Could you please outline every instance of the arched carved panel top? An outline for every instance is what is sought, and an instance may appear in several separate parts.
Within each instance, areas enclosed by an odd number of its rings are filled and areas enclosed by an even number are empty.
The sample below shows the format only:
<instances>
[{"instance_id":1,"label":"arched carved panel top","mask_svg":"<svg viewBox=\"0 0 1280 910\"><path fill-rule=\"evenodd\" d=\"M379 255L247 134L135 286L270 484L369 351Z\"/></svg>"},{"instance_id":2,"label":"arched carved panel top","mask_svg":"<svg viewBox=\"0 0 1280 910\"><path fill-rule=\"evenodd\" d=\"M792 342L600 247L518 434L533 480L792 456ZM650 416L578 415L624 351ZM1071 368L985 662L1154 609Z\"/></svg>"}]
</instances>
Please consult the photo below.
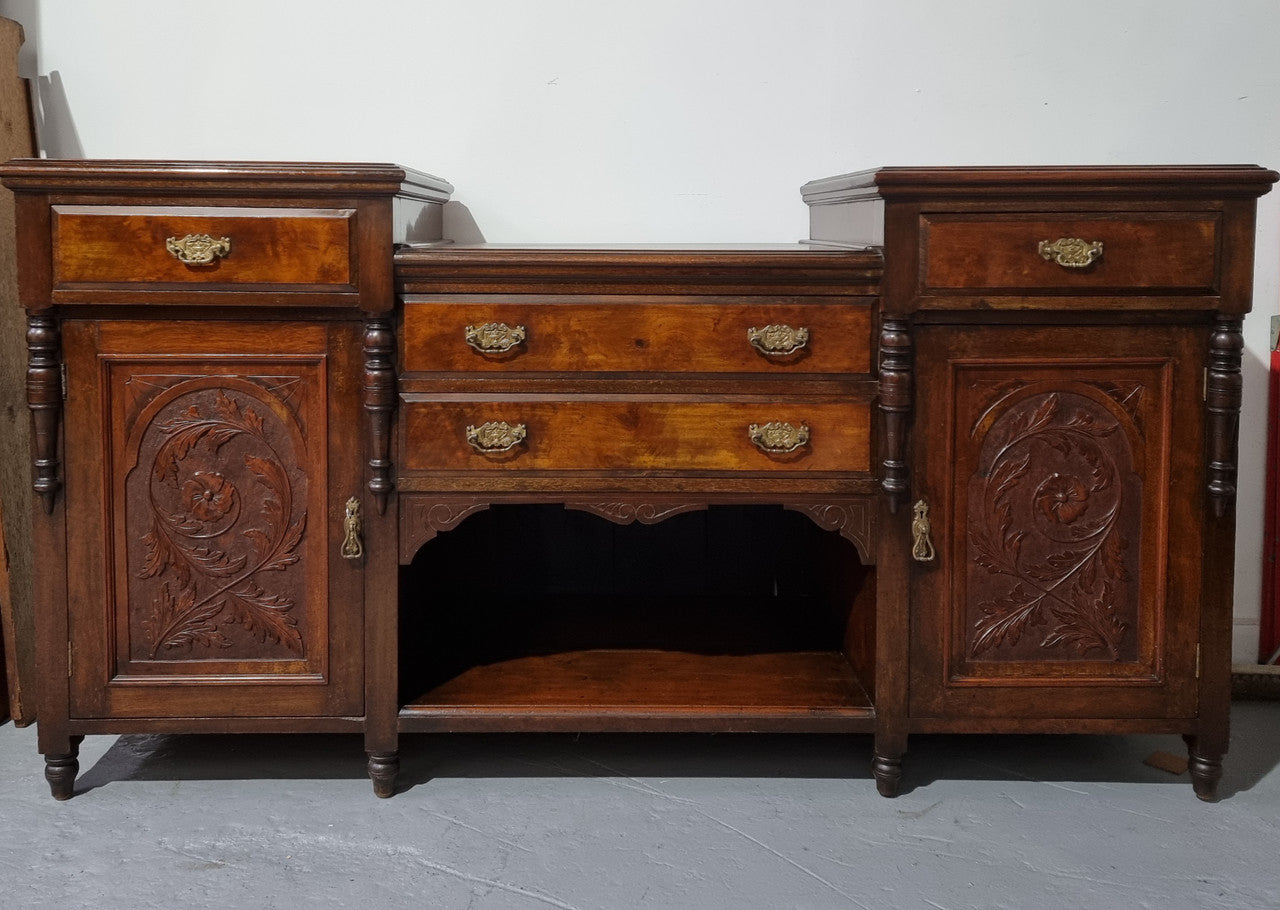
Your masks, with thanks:
<instances>
[{"instance_id":1,"label":"arched carved panel top","mask_svg":"<svg viewBox=\"0 0 1280 910\"><path fill-rule=\"evenodd\" d=\"M1117 380L1076 380L1070 384L1077 392L1093 389L1110 398L1117 408L1123 411L1132 425L1139 433L1143 432L1143 400L1146 389L1139 381ZM975 421L971 430L971 436L976 436L984 423L989 421L991 413L998 412L1002 402L1011 395L1026 393L1030 387L1026 381L1016 378L976 380L971 387L978 392L981 405L981 416ZM1063 383L1052 383L1052 388L1064 388Z\"/></svg>"},{"instance_id":2,"label":"arched carved panel top","mask_svg":"<svg viewBox=\"0 0 1280 910\"><path fill-rule=\"evenodd\" d=\"M209 377L205 374L142 372L132 372L124 382L124 400L126 407L123 416L126 427L132 427L140 417L142 411L154 402L158 396L180 384L193 381L208 381ZM295 375L244 375L229 378L233 382L240 381L253 383L269 394L274 401L287 408L298 426L302 438L306 437L306 416L304 412L304 395L301 378Z\"/></svg>"}]
</instances>

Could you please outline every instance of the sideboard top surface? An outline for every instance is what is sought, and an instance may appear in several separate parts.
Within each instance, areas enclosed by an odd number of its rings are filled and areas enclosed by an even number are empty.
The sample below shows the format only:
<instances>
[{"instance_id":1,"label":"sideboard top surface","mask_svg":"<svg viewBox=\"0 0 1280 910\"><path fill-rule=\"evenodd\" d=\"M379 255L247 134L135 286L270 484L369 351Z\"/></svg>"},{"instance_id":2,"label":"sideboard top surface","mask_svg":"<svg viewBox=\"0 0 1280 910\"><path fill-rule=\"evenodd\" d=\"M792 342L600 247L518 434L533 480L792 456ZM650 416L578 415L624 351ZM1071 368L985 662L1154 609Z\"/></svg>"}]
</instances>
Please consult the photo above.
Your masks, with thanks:
<instances>
[{"instance_id":1,"label":"sideboard top surface","mask_svg":"<svg viewBox=\"0 0 1280 910\"><path fill-rule=\"evenodd\" d=\"M341 193L351 195L405 195L441 203L448 200L454 186L442 178L393 164L241 161L180 161L88 159L14 159L0 166L0 178L6 187L28 191L131 194L176 192L215 195L250 195L257 193L281 196Z\"/></svg>"},{"instance_id":2,"label":"sideboard top surface","mask_svg":"<svg viewBox=\"0 0 1280 910\"><path fill-rule=\"evenodd\" d=\"M1089 166L1030 166L890 167L864 170L810 181L801 188L802 197L809 206L836 204L863 198L908 199L916 197L947 198L1089 197L1095 199L1250 197L1263 196L1280 177L1278 173L1254 164L1235 165Z\"/></svg>"}]
</instances>

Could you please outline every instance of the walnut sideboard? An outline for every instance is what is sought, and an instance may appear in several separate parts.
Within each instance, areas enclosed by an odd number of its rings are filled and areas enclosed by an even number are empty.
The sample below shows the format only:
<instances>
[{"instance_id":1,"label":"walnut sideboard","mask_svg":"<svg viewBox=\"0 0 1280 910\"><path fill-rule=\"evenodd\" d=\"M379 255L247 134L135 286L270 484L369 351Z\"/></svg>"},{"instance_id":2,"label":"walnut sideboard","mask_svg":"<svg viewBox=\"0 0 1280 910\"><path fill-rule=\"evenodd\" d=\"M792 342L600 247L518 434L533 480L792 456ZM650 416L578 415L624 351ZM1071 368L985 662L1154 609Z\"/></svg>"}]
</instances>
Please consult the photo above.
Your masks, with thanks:
<instances>
[{"instance_id":1,"label":"walnut sideboard","mask_svg":"<svg viewBox=\"0 0 1280 910\"><path fill-rule=\"evenodd\" d=\"M0 171L17 198L20 300L27 313L36 515L39 744L54 797L72 796L84 734L139 732L362 732L377 795L395 792L400 734L421 731L829 731L873 734L872 770L881 794L896 794L911 732L1168 733L1186 737L1196 795L1213 798L1228 743L1229 678L1242 316L1250 309L1255 205L1278 176L1257 166L879 169L806 184L812 239L789 247L462 247L440 239L446 181L388 165L16 160Z\"/></svg>"}]
</instances>

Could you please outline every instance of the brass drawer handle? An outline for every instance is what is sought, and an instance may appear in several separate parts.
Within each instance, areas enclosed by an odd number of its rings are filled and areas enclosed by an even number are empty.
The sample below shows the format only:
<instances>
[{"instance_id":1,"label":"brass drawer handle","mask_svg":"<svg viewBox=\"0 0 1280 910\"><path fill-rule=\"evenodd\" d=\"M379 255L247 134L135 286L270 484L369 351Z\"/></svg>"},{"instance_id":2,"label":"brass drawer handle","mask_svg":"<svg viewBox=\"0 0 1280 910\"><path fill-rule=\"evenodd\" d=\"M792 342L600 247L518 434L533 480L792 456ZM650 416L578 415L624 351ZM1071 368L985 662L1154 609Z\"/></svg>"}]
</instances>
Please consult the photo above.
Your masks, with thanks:
<instances>
[{"instance_id":1,"label":"brass drawer handle","mask_svg":"<svg viewBox=\"0 0 1280 910\"><path fill-rule=\"evenodd\" d=\"M178 260L189 265L207 265L227 256L231 250L231 239L226 237L216 239L207 234L189 234L181 238L170 237L166 239L166 249Z\"/></svg>"},{"instance_id":2,"label":"brass drawer handle","mask_svg":"<svg viewBox=\"0 0 1280 910\"><path fill-rule=\"evenodd\" d=\"M526 424L511 424L501 421L491 421L478 426L466 426L465 433L467 442L477 451L484 454L499 453L509 451L524 441L527 435Z\"/></svg>"},{"instance_id":3,"label":"brass drawer handle","mask_svg":"<svg viewBox=\"0 0 1280 910\"><path fill-rule=\"evenodd\" d=\"M465 327L464 336L467 344L480 353L486 354L507 352L525 342L527 335L527 329L521 325L510 326L500 322L498 323L486 323L478 326L470 325Z\"/></svg>"},{"instance_id":4,"label":"brass drawer handle","mask_svg":"<svg viewBox=\"0 0 1280 910\"><path fill-rule=\"evenodd\" d=\"M810 429L804 423L797 427L785 422L771 422L762 425L752 424L748 429L750 441L763 452L770 454L785 454L793 452L809 443Z\"/></svg>"},{"instance_id":5,"label":"brass drawer handle","mask_svg":"<svg viewBox=\"0 0 1280 910\"><path fill-rule=\"evenodd\" d=\"M931 537L931 523L929 518L927 501L919 500L913 507L912 534L913 541L912 550L912 558L918 562L925 563L931 562L935 559L936 553Z\"/></svg>"},{"instance_id":6,"label":"brass drawer handle","mask_svg":"<svg viewBox=\"0 0 1280 910\"><path fill-rule=\"evenodd\" d=\"M360 501L353 496L345 503L344 532L344 539L339 553L344 559L355 560L359 559L363 556L362 527L360 512Z\"/></svg>"},{"instance_id":7,"label":"brass drawer handle","mask_svg":"<svg viewBox=\"0 0 1280 910\"><path fill-rule=\"evenodd\" d=\"M807 327L794 328L784 324L770 324L761 329L754 327L749 328L747 334L749 343L758 351L766 356L779 357L793 354L806 346L809 340L810 334Z\"/></svg>"},{"instance_id":8,"label":"brass drawer handle","mask_svg":"<svg viewBox=\"0 0 1280 910\"><path fill-rule=\"evenodd\" d=\"M1101 258L1103 251L1102 241L1089 241L1077 238L1061 238L1055 241L1041 241L1038 245L1038 253L1047 261L1052 261L1065 268L1085 268Z\"/></svg>"}]
</instances>

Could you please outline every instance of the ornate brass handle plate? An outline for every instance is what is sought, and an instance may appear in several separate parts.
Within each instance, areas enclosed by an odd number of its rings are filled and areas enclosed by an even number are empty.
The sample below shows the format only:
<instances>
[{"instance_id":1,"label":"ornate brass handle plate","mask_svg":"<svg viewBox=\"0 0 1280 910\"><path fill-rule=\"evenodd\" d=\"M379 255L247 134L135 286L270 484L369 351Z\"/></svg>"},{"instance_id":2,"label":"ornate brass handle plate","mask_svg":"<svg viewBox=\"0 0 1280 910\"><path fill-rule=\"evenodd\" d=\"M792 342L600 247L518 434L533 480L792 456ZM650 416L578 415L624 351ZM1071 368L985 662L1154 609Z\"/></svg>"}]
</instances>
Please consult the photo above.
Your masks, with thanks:
<instances>
[{"instance_id":1,"label":"ornate brass handle plate","mask_svg":"<svg viewBox=\"0 0 1280 910\"><path fill-rule=\"evenodd\" d=\"M207 265L227 256L231 251L231 241L229 237L215 238L207 234L189 234L181 238L170 237L166 239L166 249L178 260L189 265Z\"/></svg>"},{"instance_id":2,"label":"ornate brass handle plate","mask_svg":"<svg viewBox=\"0 0 1280 910\"><path fill-rule=\"evenodd\" d=\"M753 424L748 427L749 440L759 449L768 454L787 454L795 451L808 444L810 437L809 427L803 424L797 427L785 422L771 422L761 425Z\"/></svg>"},{"instance_id":3,"label":"ornate brass handle plate","mask_svg":"<svg viewBox=\"0 0 1280 910\"><path fill-rule=\"evenodd\" d=\"M919 499L915 504L913 509L912 532L913 543L912 548L912 556L917 562L926 563L932 562L935 558L936 552L931 539L931 523L929 517L929 510L927 502Z\"/></svg>"},{"instance_id":4,"label":"ornate brass handle plate","mask_svg":"<svg viewBox=\"0 0 1280 910\"><path fill-rule=\"evenodd\" d=\"M359 500L353 496L346 502L344 522L344 538L341 546L340 553L343 558L353 560L359 559L363 556L362 527Z\"/></svg>"},{"instance_id":5,"label":"ornate brass handle plate","mask_svg":"<svg viewBox=\"0 0 1280 910\"><path fill-rule=\"evenodd\" d=\"M1065 268L1085 268L1101 258L1103 251L1102 241L1090 241L1077 238L1061 238L1054 241L1041 241L1038 245L1038 252L1046 261L1052 261Z\"/></svg>"},{"instance_id":6,"label":"ornate brass handle plate","mask_svg":"<svg viewBox=\"0 0 1280 910\"><path fill-rule=\"evenodd\" d=\"M758 351L766 356L779 357L790 355L802 349L807 345L810 335L807 327L794 328L784 324L770 324L762 328L750 327L747 333L749 343Z\"/></svg>"},{"instance_id":7,"label":"ornate brass handle plate","mask_svg":"<svg viewBox=\"0 0 1280 910\"><path fill-rule=\"evenodd\" d=\"M521 325L510 326L505 323L498 322L466 326L464 332L466 343L481 354L505 353L525 342L527 335L527 329Z\"/></svg>"},{"instance_id":8,"label":"ornate brass handle plate","mask_svg":"<svg viewBox=\"0 0 1280 910\"><path fill-rule=\"evenodd\" d=\"M467 442L477 451L484 454L499 453L509 451L524 441L527 435L526 424L511 424L501 421L491 421L478 426L466 426L465 433Z\"/></svg>"}]
</instances>

